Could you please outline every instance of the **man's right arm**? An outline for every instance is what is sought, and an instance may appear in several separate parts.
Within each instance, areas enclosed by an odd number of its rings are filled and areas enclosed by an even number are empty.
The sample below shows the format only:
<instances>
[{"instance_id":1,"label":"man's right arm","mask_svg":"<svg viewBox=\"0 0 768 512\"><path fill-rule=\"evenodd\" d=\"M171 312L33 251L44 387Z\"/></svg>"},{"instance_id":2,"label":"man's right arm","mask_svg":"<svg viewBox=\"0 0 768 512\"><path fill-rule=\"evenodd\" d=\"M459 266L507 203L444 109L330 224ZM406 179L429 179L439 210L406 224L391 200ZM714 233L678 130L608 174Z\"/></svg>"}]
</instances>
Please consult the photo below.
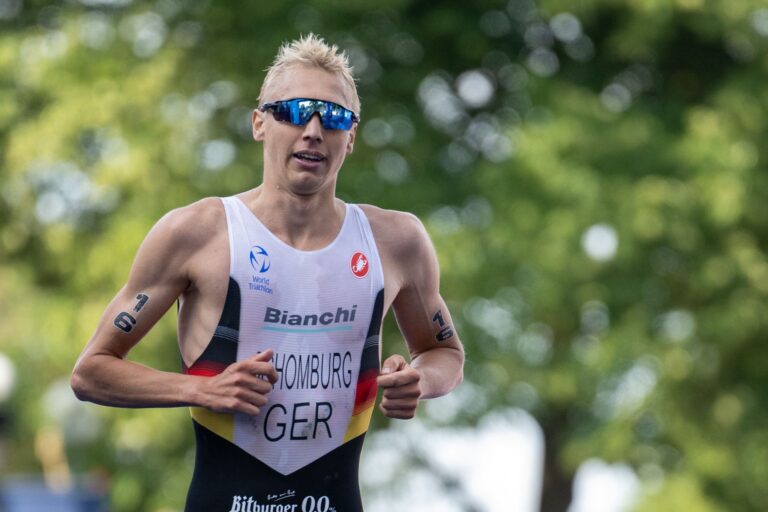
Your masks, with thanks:
<instances>
[{"instance_id":1,"label":"man's right arm","mask_svg":"<svg viewBox=\"0 0 768 512\"><path fill-rule=\"evenodd\" d=\"M208 378L161 371L127 360L127 354L157 322L185 289L194 285L196 271L193 267L194 256L204 249L220 228L226 230L220 204L207 200L169 213L155 225L139 248L126 284L107 307L94 334L78 359L70 381L77 398L100 404L121 407L146 407L201 406L219 412L240 412L255 415L266 402L266 397L277 374L269 361L272 352L267 351L256 357L233 364L216 377Z\"/></svg>"}]
</instances>

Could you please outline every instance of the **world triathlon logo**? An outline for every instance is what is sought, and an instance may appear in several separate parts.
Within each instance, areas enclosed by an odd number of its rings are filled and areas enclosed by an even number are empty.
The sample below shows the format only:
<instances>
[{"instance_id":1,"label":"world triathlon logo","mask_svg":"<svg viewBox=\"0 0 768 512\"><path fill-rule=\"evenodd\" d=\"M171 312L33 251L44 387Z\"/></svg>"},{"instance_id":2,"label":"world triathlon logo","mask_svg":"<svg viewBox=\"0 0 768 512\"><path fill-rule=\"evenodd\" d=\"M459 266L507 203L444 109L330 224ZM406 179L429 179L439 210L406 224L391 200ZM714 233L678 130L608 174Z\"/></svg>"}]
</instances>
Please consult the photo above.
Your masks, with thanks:
<instances>
[{"instance_id":1,"label":"world triathlon logo","mask_svg":"<svg viewBox=\"0 0 768 512\"><path fill-rule=\"evenodd\" d=\"M251 248L249 259L250 259L250 263L255 272L264 273L268 271L271 265L268 253L263 247L256 245Z\"/></svg>"}]
</instances>

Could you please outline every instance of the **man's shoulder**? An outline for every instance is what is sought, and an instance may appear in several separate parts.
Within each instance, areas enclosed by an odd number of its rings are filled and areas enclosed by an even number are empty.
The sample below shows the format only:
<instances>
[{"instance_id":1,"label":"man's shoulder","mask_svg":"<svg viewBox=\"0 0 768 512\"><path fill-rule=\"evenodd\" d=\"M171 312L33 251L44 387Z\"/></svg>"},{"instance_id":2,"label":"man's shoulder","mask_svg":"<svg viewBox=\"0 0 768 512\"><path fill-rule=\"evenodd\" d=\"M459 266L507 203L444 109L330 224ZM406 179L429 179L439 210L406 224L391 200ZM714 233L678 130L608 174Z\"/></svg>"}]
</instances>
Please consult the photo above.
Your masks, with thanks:
<instances>
[{"instance_id":1,"label":"man's shoulder","mask_svg":"<svg viewBox=\"0 0 768 512\"><path fill-rule=\"evenodd\" d=\"M362 209L369 221L373 230L385 233L397 233L401 235L409 235L413 236L424 230L423 224L417 216L411 213L402 211L386 209L377 206L366 204L357 205Z\"/></svg>"},{"instance_id":2,"label":"man's shoulder","mask_svg":"<svg viewBox=\"0 0 768 512\"><path fill-rule=\"evenodd\" d=\"M187 205L172 210L165 214L158 222L155 228L171 239L190 244L197 245L204 244L215 235L226 232L226 220L223 205L220 198L208 197Z\"/></svg>"},{"instance_id":3,"label":"man's shoulder","mask_svg":"<svg viewBox=\"0 0 768 512\"><path fill-rule=\"evenodd\" d=\"M412 213L381 208L373 205L359 204L360 207L366 215L371 226L372 232L380 247L398 254L405 253L410 253L422 246L429 243L429 237L423 224L419 218Z\"/></svg>"}]
</instances>

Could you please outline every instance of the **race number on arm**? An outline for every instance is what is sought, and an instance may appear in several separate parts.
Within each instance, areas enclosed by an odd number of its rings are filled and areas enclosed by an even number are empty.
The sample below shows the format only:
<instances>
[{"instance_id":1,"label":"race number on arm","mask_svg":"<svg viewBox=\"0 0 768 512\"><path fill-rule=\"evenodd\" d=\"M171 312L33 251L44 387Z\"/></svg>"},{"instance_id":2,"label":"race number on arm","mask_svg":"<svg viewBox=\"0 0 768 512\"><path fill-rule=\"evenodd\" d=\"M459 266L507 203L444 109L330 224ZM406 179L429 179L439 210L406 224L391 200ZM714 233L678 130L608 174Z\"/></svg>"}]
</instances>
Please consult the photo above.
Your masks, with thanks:
<instances>
[{"instance_id":1,"label":"race number on arm","mask_svg":"<svg viewBox=\"0 0 768 512\"><path fill-rule=\"evenodd\" d=\"M395 276L393 286L397 289L392 304L399 328L404 337L411 356L410 364L401 356L393 356L384 361L378 383L384 390L382 402L380 407L387 416L402 419L413 417L419 399L438 397L450 392L463 378L464 352L449 311L439 291L439 268L436 253L427 233L420 221L414 215L398 212L387 212L390 217L387 230L392 236L383 233L384 258L390 273Z\"/></svg>"}]
</instances>

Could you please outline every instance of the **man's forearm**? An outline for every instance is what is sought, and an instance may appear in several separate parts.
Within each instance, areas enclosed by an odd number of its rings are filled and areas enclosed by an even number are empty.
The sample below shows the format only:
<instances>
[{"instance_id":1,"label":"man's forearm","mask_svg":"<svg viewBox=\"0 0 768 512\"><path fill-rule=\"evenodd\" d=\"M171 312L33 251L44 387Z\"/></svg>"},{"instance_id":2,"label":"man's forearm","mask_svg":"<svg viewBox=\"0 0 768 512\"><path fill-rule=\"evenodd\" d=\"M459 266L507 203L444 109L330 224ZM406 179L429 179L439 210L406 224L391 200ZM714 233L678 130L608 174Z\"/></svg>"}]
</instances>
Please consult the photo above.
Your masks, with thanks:
<instances>
[{"instance_id":1,"label":"man's forearm","mask_svg":"<svg viewBox=\"0 0 768 512\"><path fill-rule=\"evenodd\" d=\"M422 393L421 398L434 398L447 394L459 384L463 379L464 352L459 348L447 347L437 347L419 354L411 361L411 366L419 371L421 378L419 382Z\"/></svg>"},{"instance_id":2,"label":"man's forearm","mask_svg":"<svg viewBox=\"0 0 768 512\"><path fill-rule=\"evenodd\" d=\"M79 399L103 405L118 407L171 407L196 405L195 381L200 378L176 373L159 371L133 362L108 355L99 354L89 356L78 363L71 377L72 388Z\"/></svg>"}]
</instances>

